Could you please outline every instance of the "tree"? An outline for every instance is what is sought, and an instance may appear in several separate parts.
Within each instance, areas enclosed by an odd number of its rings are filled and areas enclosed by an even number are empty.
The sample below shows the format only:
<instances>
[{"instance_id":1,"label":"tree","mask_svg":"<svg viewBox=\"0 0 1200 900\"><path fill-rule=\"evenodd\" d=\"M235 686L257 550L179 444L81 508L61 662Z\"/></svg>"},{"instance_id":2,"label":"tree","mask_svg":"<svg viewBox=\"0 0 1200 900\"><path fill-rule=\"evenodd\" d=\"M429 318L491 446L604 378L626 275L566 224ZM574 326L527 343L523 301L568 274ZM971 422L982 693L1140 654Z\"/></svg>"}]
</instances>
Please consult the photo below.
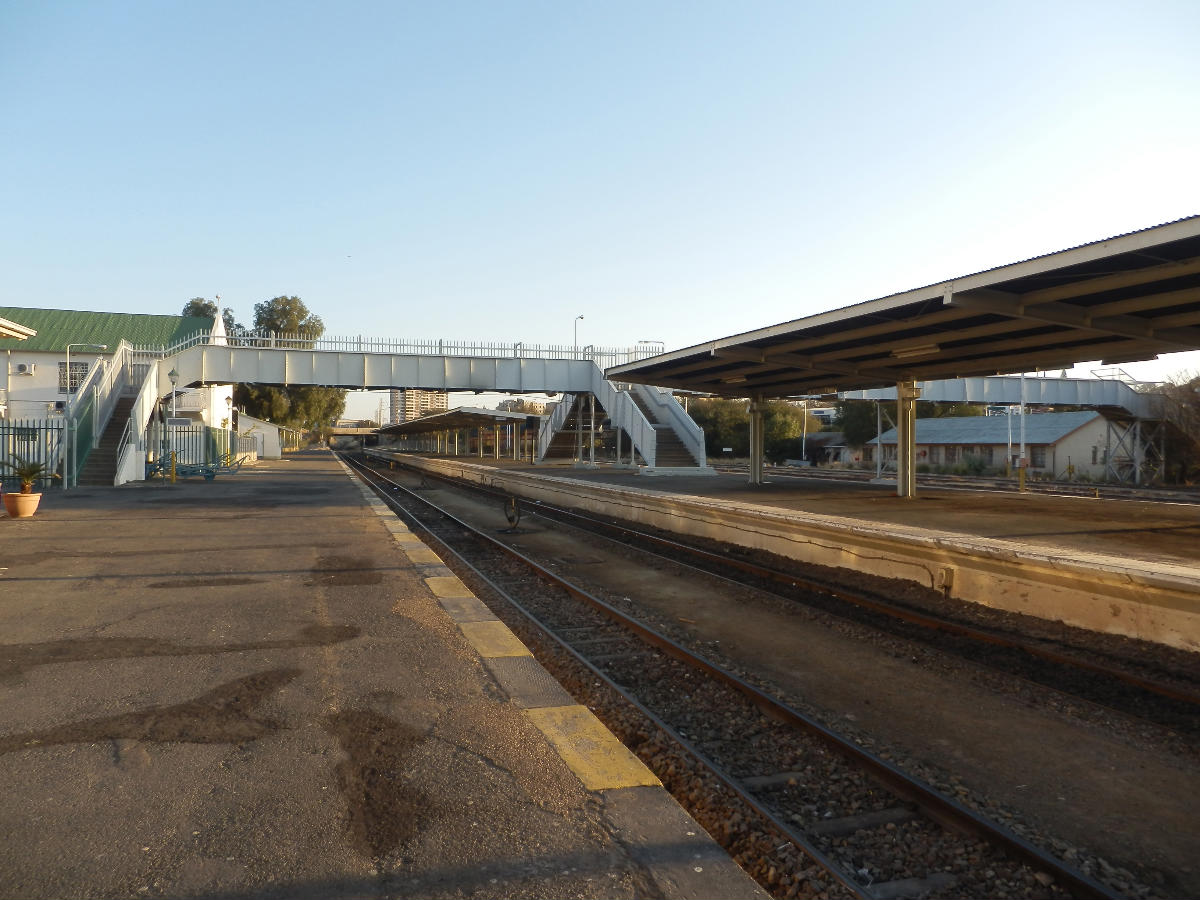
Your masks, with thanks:
<instances>
[{"instance_id":1,"label":"tree","mask_svg":"<svg viewBox=\"0 0 1200 900\"><path fill-rule=\"evenodd\" d=\"M195 297L188 301L182 309L181 315L185 316L207 318L215 321L218 314L218 304L214 301L209 301L201 297ZM235 320L232 309L227 307L220 313L227 334L233 334L243 329Z\"/></svg>"},{"instance_id":2,"label":"tree","mask_svg":"<svg viewBox=\"0 0 1200 900\"><path fill-rule=\"evenodd\" d=\"M1165 482L1179 484L1193 484L1200 480L1200 374L1181 372L1157 389L1164 395L1164 415L1173 426L1167 430L1164 451L1166 462Z\"/></svg>"},{"instance_id":3,"label":"tree","mask_svg":"<svg viewBox=\"0 0 1200 900\"><path fill-rule=\"evenodd\" d=\"M296 334L314 338L320 337L324 332L325 328L321 318L311 313L298 296L278 296L254 305L254 328L261 332L274 332L278 334Z\"/></svg>"},{"instance_id":4,"label":"tree","mask_svg":"<svg viewBox=\"0 0 1200 900\"><path fill-rule=\"evenodd\" d=\"M726 447L732 448L732 455L744 457L749 454L749 423L748 400L704 399L693 400L689 405L689 414L705 432L706 454L718 458ZM770 458L780 458L792 439L800 437L803 433L805 415L808 419L807 428L809 433L816 433L821 428L820 421L800 407L780 400L763 404L764 452Z\"/></svg>"},{"instance_id":5,"label":"tree","mask_svg":"<svg viewBox=\"0 0 1200 900\"><path fill-rule=\"evenodd\" d=\"M341 389L309 386L238 385L235 389L234 402L249 415L292 427L313 431L334 421L344 413L346 391ZM314 341L324 333L324 324L320 317L310 312L298 296L279 296L254 305L254 326L256 331L280 334L299 334Z\"/></svg>"},{"instance_id":6,"label":"tree","mask_svg":"<svg viewBox=\"0 0 1200 900\"><path fill-rule=\"evenodd\" d=\"M874 401L864 400L841 400L836 404L837 412L834 423L843 434L847 446L854 447L862 447L877 436L877 428L876 405ZM895 402L884 402L884 411L894 422L896 415Z\"/></svg>"}]
</instances>

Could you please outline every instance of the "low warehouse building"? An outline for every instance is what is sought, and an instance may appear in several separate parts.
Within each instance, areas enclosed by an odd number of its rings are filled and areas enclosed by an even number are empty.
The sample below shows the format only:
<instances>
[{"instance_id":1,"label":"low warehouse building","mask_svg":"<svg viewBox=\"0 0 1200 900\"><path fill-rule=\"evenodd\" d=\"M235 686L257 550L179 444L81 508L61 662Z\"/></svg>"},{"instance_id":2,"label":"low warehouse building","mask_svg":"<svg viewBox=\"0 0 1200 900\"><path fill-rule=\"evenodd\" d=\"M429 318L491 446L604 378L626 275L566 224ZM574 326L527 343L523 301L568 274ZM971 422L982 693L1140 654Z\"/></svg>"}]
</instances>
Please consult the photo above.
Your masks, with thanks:
<instances>
[{"instance_id":1,"label":"low warehouse building","mask_svg":"<svg viewBox=\"0 0 1200 900\"><path fill-rule=\"evenodd\" d=\"M960 467L979 472L1017 466L1020 449L1020 415L963 417L916 419L916 464L936 471L940 469L951 471ZM1056 478L1105 479L1110 449L1108 422L1099 412L1087 411L1027 414L1024 423L1027 467L1029 473ZM893 428L871 442L866 449L872 452L881 442L885 461L895 461L897 449L897 431Z\"/></svg>"}]
</instances>

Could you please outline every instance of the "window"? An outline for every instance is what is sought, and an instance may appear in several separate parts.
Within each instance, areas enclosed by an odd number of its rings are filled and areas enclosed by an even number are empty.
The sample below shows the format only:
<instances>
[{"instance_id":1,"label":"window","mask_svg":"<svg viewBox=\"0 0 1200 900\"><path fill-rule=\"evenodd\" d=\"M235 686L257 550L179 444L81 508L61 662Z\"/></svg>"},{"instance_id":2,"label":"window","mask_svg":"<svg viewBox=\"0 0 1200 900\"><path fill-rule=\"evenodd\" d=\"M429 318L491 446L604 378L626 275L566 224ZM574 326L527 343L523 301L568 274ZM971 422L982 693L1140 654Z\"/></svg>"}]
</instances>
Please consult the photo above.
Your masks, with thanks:
<instances>
[{"instance_id":1,"label":"window","mask_svg":"<svg viewBox=\"0 0 1200 900\"><path fill-rule=\"evenodd\" d=\"M1030 448L1030 459L1029 463L1032 468L1045 468L1046 464L1046 445L1032 445Z\"/></svg>"},{"instance_id":2,"label":"window","mask_svg":"<svg viewBox=\"0 0 1200 900\"><path fill-rule=\"evenodd\" d=\"M956 445L947 445L944 447L945 463L950 464L958 462L959 458L959 447Z\"/></svg>"},{"instance_id":3,"label":"window","mask_svg":"<svg viewBox=\"0 0 1200 900\"><path fill-rule=\"evenodd\" d=\"M89 362L71 362L70 384L68 389L66 362L58 362L58 394L74 393L86 377L90 367Z\"/></svg>"}]
</instances>

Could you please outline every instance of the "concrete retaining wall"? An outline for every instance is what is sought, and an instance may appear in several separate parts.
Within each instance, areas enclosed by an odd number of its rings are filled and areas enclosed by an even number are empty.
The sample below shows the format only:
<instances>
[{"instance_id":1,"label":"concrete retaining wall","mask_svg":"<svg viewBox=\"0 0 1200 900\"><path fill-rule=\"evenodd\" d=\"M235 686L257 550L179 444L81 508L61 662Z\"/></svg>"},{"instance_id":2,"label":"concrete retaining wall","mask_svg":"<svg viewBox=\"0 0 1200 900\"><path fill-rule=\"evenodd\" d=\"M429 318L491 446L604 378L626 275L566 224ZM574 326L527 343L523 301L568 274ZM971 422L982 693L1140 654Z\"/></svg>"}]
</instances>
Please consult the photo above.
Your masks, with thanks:
<instances>
[{"instance_id":1,"label":"concrete retaining wall","mask_svg":"<svg viewBox=\"0 0 1200 900\"><path fill-rule=\"evenodd\" d=\"M488 486L525 498L602 513L675 532L745 546L820 565L842 567L879 576L904 579L942 591L950 597L1098 631L1129 636L1194 651L1200 650L1200 570L1076 552L1068 559L1045 547L924 529L879 525L862 521L630 487L606 485L448 460L405 456L406 465Z\"/></svg>"}]
</instances>

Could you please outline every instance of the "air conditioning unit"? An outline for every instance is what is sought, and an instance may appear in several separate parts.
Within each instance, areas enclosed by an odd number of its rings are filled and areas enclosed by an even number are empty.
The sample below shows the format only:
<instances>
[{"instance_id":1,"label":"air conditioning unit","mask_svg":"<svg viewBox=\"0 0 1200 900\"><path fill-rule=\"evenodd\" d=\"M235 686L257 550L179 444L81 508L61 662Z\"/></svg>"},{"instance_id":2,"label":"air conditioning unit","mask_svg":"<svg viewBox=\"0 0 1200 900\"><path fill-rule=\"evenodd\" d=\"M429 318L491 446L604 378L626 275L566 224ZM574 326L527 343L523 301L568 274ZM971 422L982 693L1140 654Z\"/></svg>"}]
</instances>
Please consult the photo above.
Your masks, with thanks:
<instances>
[{"instance_id":1,"label":"air conditioning unit","mask_svg":"<svg viewBox=\"0 0 1200 900\"><path fill-rule=\"evenodd\" d=\"M15 374L20 375L26 375L31 376L35 374L36 369L36 365L31 363L18 363L15 368Z\"/></svg>"}]
</instances>

